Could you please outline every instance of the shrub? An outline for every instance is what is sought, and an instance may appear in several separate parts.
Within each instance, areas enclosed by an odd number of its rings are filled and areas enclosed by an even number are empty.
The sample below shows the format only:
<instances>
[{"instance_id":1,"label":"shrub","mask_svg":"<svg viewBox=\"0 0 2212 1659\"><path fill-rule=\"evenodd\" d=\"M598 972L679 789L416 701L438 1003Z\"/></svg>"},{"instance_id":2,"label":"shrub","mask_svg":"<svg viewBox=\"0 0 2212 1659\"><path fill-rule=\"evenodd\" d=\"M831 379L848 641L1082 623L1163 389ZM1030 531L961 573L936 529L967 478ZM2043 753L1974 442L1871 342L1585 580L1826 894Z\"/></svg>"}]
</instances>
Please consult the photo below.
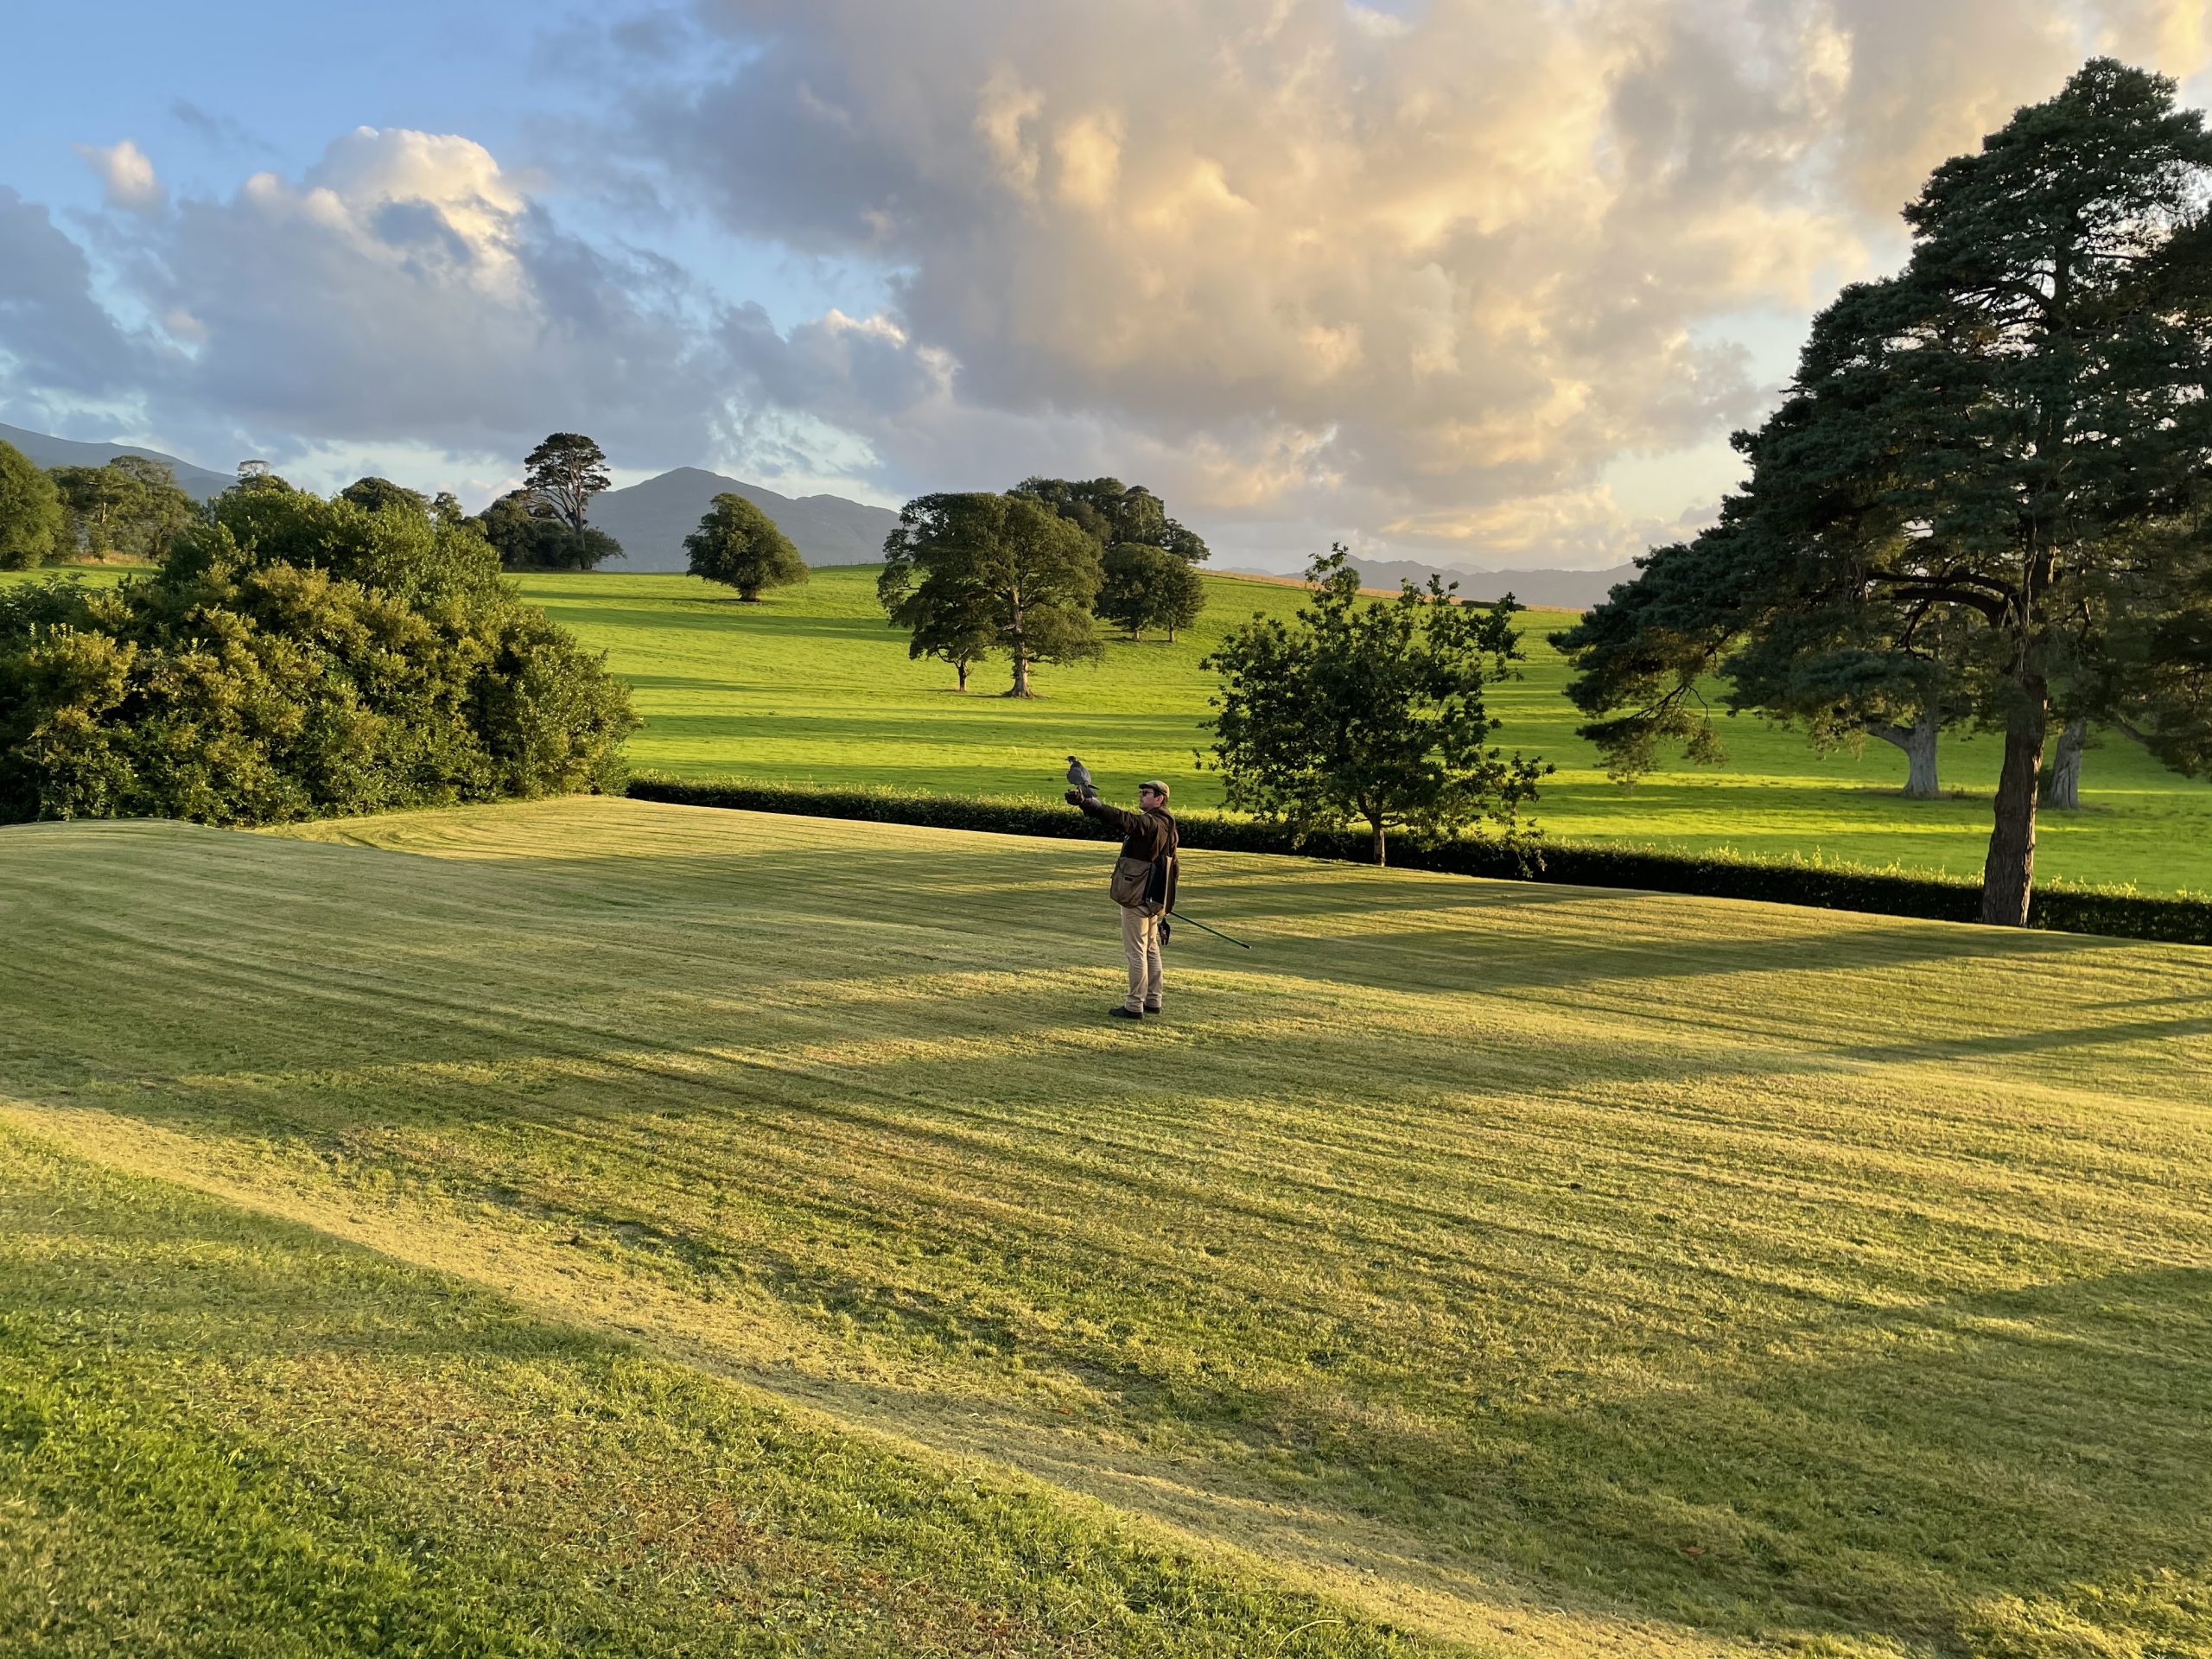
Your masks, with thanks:
<instances>
[{"instance_id":1,"label":"shrub","mask_svg":"<svg viewBox=\"0 0 2212 1659\"><path fill-rule=\"evenodd\" d=\"M637 723L626 691L602 664L505 585L493 550L467 527L293 492L226 493L210 522L181 537L160 574L101 591L60 581L0 594L0 821L130 815L249 823L621 786L620 741Z\"/></svg>"},{"instance_id":2,"label":"shrub","mask_svg":"<svg viewBox=\"0 0 2212 1659\"><path fill-rule=\"evenodd\" d=\"M29 568L40 563L60 548L67 524L65 511L52 479L12 446L0 441L0 569Z\"/></svg>"}]
</instances>

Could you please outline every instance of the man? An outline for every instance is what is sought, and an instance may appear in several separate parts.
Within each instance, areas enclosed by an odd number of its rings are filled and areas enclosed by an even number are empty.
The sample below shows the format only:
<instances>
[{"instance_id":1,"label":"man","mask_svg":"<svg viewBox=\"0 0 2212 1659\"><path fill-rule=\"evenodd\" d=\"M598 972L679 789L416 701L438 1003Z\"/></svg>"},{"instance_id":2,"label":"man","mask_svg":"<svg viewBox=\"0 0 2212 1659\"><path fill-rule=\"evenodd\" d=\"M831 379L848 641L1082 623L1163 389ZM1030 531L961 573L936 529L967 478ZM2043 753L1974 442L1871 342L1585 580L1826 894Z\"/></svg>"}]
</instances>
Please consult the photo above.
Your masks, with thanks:
<instances>
[{"instance_id":1,"label":"man","mask_svg":"<svg viewBox=\"0 0 2212 1659\"><path fill-rule=\"evenodd\" d=\"M1161 950L1168 927L1164 917L1175 903L1178 873L1176 823L1166 807L1170 791L1166 783L1152 779L1139 786L1139 811L1132 812L1103 804L1094 793L1071 788L1064 798L1088 815L1112 825L1124 836L1109 889L1122 911L1123 943L1128 974L1128 1000L1109 1012L1115 1017L1134 1020L1161 1014L1163 980Z\"/></svg>"}]
</instances>

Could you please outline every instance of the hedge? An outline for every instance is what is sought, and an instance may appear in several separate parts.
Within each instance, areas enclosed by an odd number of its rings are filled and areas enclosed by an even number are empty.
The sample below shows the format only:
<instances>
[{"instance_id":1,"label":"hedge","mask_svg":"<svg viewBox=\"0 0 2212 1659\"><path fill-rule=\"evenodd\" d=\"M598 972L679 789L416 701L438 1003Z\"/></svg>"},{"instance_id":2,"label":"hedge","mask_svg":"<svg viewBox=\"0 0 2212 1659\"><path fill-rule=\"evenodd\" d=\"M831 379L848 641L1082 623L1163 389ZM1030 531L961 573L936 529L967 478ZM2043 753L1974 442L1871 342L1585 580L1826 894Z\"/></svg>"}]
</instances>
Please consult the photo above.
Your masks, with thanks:
<instances>
[{"instance_id":1,"label":"hedge","mask_svg":"<svg viewBox=\"0 0 2212 1659\"><path fill-rule=\"evenodd\" d=\"M1402 836L1391 844L1394 867L1446 874L1730 898L1949 921L1978 922L1980 887L1972 880L1821 861L1758 860L1726 852L1685 853L1634 848L1541 842L1533 868L1521 854L1491 839ZM670 804L1067 839L1105 839L1103 826L1055 801L965 798L887 790L830 789L734 779L690 780L645 775L629 782L630 798ZM2046 883L2034 895L2030 925L2035 928L2193 944L2212 944L2212 900ZM1361 863L1371 861L1371 841L1364 831L1316 831L1300 836L1283 825L1194 813L1178 819L1183 845L1189 849L1296 855Z\"/></svg>"}]
</instances>

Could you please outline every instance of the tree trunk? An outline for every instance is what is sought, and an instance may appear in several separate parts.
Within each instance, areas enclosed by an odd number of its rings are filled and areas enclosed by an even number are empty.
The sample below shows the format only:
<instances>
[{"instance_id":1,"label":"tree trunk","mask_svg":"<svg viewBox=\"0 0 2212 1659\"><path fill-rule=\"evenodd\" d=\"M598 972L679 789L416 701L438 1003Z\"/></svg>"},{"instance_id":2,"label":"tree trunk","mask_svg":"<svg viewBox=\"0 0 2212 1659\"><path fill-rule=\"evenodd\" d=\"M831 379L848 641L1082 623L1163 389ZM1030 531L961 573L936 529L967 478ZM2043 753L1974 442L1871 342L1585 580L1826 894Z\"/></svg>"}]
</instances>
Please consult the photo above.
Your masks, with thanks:
<instances>
[{"instance_id":1,"label":"tree trunk","mask_svg":"<svg viewBox=\"0 0 2212 1659\"><path fill-rule=\"evenodd\" d=\"M1993 826L1985 867L1981 920L1997 925L2025 926L2031 894L2038 783L2047 724L2047 707L2037 687L2031 707L2016 713L2007 724L2003 762L1995 799Z\"/></svg>"},{"instance_id":2,"label":"tree trunk","mask_svg":"<svg viewBox=\"0 0 2212 1659\"><path fill-rule=\"evenodd\" d=\"M1013 658L1013 682L1008 696L1027 699L1032 695L1029 684L1029 662L1023 627L1024 607L1020 591L1017 588L1011 594L1011 621L1007 634Z\"/></svg>"},{"instance_id":3,"label":"tree trunk","mask_svg":"<svg viewBox=\"0 0 2212 1659\"><path fill-rule=\"evenodd\" d=\"M2080 810L2080 776L2088 723L2085 718L2076 718L2068 722L2058 737L2050 768L2042 779L2042 805L2049 809L2071 811Z\"/></svg>"},{"instance_id":4,"label":"tree trunk","mask_svg":"<svg viewBox=\"0 0 2212 1659\"><path fill-rule=\"evenodd\" d=\"M1907 799L1926 800L1940 798L1937 751L1940 723L1933 710L1923 711L1910 728L1895 724L1867 722L1866 729L1872 735L1901 749L1908 759L1908 777L1904 793Z\"/></svg>"},{"instance_id":5,"label":"tree trunk","mask_svg":"<svg viewBox=\"0 0 2212 1659\"><path fill-rule=\"evenodd\" d=\"M963 693L968 690L969 665L968 661L963 657L956 663L959 691Z\"/></svg>"},{"instance_id":6,"label":"tree trunk","mask_svg":"<svg viewBox=\"0 0 2212 1659\"><path fill-rule=\"evenodd\" d=\"M1378 867L1383 867L1387 864L1386 853L1386 840L1384 826L1380 817L1370 815L1373 839L1374 861Z\"/></svg>"}]
</instances>

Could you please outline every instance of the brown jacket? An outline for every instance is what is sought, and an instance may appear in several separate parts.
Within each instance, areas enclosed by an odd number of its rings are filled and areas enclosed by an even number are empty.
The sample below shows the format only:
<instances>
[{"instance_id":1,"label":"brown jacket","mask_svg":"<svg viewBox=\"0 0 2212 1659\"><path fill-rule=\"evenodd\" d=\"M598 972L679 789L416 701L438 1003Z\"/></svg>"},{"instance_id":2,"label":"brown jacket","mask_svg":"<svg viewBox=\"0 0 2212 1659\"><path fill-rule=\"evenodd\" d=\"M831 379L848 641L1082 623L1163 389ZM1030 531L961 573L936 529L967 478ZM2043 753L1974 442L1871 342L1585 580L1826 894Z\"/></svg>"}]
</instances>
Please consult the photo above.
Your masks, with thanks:
<instances>
[{"instance_id":1,"label":"brown jacket","mask_svg":"<svg viewBox=\"0 0 2212 1659\"><path fill-rule=\"evenodd\" d=\"M1135 863L1150 867L1154 872L1140 901L1128 907L1142 907L1156 914L1174 907L1179 873L1179 834L1173 816L1162 807L1135 811L1113 807L1092 797L1084 797L1077 803L1086 815L1114 826L1123 836L1116 874L1117 901L1124 876L1135 877Z\"/></svg>"}]
</instances>

